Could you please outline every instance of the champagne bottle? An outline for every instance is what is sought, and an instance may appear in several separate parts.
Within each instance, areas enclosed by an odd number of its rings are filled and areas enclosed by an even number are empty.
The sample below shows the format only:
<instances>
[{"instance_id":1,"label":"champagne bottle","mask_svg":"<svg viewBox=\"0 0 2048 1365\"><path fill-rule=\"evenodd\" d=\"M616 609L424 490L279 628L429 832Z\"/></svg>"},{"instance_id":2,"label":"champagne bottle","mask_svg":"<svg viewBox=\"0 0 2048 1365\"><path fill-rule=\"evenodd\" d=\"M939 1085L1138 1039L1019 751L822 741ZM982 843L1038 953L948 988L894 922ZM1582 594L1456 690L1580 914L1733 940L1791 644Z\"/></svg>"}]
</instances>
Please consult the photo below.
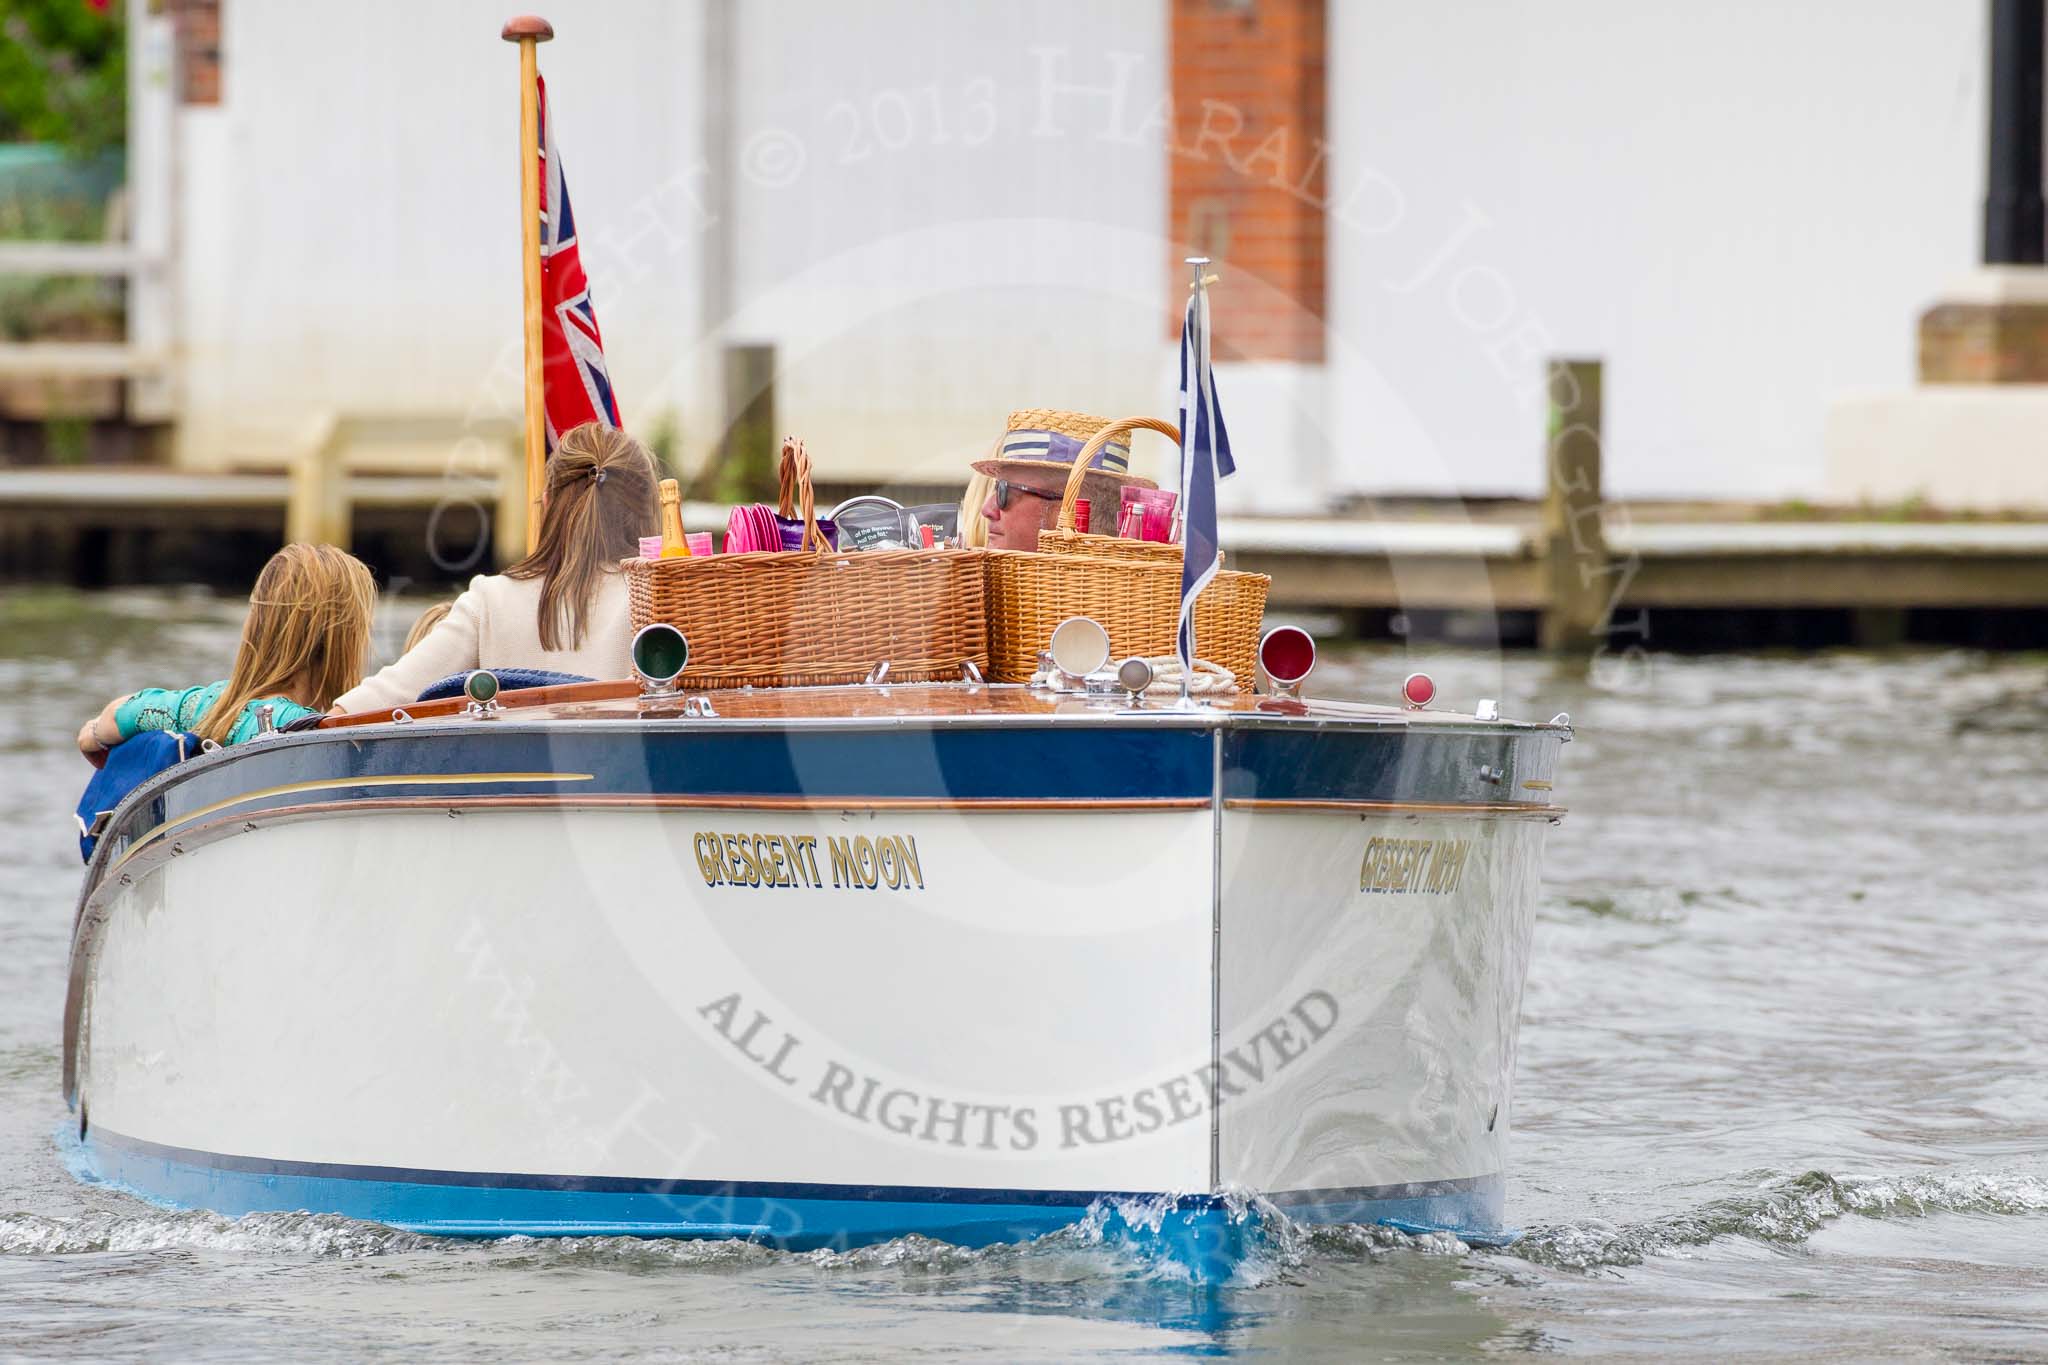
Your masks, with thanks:
<instances>
[{"instance_id":1,"label":"champagne bottle","mask_svg":"<svg viewBox=\"0 0 2048 1365\"><path fill-rule=\"evenodd\" d=\"M677 480L663 479L658 485L662 539L662 558L687 557L691 554L682 525L680 509L681 497Z\"/></svg>"}]
</instances>

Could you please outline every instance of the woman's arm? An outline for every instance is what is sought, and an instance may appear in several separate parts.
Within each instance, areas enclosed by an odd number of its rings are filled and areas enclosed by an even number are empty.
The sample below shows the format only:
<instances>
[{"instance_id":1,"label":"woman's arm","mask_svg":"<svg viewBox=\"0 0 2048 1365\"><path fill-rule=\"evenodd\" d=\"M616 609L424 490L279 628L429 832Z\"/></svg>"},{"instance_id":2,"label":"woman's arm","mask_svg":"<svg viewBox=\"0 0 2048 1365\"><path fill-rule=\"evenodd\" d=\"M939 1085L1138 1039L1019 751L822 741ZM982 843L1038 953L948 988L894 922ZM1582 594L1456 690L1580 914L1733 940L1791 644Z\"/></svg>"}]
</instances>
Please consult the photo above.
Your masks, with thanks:
<instances>
[{"instance_id":1,"label":"woman's arm","mask_svg":"<svg viewBox=\"0 0 2048 1365\"><path fill-rule=\"evenodd\" d=\"M150 730L188 730L196 726L226 687L225 680L181 689L144 688L112 701L79 735L80 748L89 755L106 751L138 733ZM99 747L87 749L88 739Z\"/></svg>"},{"instance_id":2,"label":"woman's arm","mask_svg":"<svg viewBox=\"0 0 2048 1365\"><path fill-rule=\"evenodd\" d=\"M406 654L336 700L330 714L375 710L412 703L427 686L443 678L479 667L481 598L474 586L458 597L446 617Z\"/></svg>"},{"instance_id":3,"label":"woman's arm","mask_svg":"<svg viewBox=\"0 0 2048 1365\"><path fill-rule=\"evenodd\" d=\"M81 729L77 737L79 751L99 767L105 753L124 739L118 728L117 715L119 709L133 694L113 699Z\"/></svg>"}]
</instances>

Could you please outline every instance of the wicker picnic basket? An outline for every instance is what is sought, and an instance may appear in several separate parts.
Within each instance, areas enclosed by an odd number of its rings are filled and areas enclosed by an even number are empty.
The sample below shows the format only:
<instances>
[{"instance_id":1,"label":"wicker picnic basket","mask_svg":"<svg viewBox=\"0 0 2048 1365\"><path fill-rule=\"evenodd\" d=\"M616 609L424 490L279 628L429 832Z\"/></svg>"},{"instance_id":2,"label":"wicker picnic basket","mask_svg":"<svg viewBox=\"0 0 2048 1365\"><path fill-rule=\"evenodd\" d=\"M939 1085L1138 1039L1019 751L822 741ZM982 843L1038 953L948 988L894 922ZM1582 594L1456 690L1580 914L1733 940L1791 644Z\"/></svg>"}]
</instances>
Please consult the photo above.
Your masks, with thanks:
<instances>
[{"instance_id":1,"label":"wicker picnic basket","mask_svg":"<svg viewBox=\"0 0 2048 1365\"><path fill-rule=\"evenodd\" d=\"M987 614L990 640L990 679L1001 682L1028 681L1056 625L1072 616L1089 616L1105 628L1115 655L1165 656L1175 651L1183 558L1180 546L1074 532L1074 509L1091 460L1115 436L1144 428L1178 439L1178 427L1153 418L1131 418L1101 426L1078 454L1065 491L1056 527L1040 531L1040 552L986 551ZM1197 599L1194 624L1197 655L1231 670L1245 689L1251 687L1270 577L1221 570Z\"/></svg>"},{"instance_id":2,"label":"wicker picnic basket","mask_svg":"<svg viewBox=\"0 0 2048 1365\"><path fill-rule=\"evenodd\" d=\"M883 661L891 682L957 680L968 662L985 673L989 663L981 550L913 549L841 553L833 549L818 526L809 459L801 442L790 438L782 445L780 511L805 523L800 550L625 561L633 627L661 621L679 628L690 643L690 659L680 685L699 689L840 684L863 681Z\"/></svg>"},{"instance_id":3,"label":"wicker picnic basket","mask_svg":"<svg viewBox=\"0 0 2048 1365\"><path fill-rule=\"evenodd\" d=\"M1179 544L1136 540L1095 529L1085 533L1074 529L1079 490L1086 474L1077 480L1071 474L1056 526L1040 531L1038 542L1041 552L1090 555L1147 562L1171 562L1177 570L1182 561L1182 548ZM1113 422L1099 420L1096 428L1084 436L1090 442L1076 462L1076 470L1085 469L1094 452L1117 435L1140 430L1154 431L1178 441L1180 432L1174 424L1162 420L1142 417Z\"/></svg>"}]
</instances>

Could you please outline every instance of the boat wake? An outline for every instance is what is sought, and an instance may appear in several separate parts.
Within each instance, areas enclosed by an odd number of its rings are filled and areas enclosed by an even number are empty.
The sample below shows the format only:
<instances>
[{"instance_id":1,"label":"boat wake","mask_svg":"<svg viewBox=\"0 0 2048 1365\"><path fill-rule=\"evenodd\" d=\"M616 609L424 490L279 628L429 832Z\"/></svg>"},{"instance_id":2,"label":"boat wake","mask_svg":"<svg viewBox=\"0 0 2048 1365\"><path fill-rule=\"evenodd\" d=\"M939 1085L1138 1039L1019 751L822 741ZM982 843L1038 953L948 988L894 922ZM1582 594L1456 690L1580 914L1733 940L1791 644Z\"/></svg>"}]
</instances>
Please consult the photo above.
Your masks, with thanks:
<instances>
[{"instance_id":1,"label":"boat wake","mask_svg":"<svg viewBox=\"0 0 2048 1365\"><path fill-rule=\"evenodd\" d=\"M1535 1229L1500 1254L1555 1268L1582 1270L1634 1266L1653 1256L1680 1254L1735 1237L1778 1246L1800 1244L1835 1220L1852 1215L1890 1219L1949 1214L2019 1215L2048 1212L2048 1183L2033 1173L1967 1171L1888 1178L1846 1179L1819 1170L1766 1180L1755 1192L1721 1198L1681 1212L1623 1224L1588 1220Z\"/></svg>"},{"instance_id":2,"label":"boat wake","mask_svg":"<svg viewBox=\"0 0 2048 1365\"><path fill-rule=\"evenodd\" d=\"M328 1214L264 1213L231 1218L208 1212L116 1207L63 1216L21 1212L0 1214L0 1255L38 1256L205 1250L294 1258L343 1260L412 1255L474 1257L501 1269L584 1267L645 1271L669 1268L720 1271L804 1267L832 1273L903 1271L937 1275L999 1276L1010 1270L1058 1268L1079 1277L1102 1276L1168 1283L1205 1279L1170 1238L1157 1235L1174 1215L1170 1200L1099 1201L1078 1224L1026 1243L967 1248L916 1235L856 1248L787 1252L751 1242L612 1237L463 1240L427 1236ZM1554 1269L1585 1271L1630 1267L1656 1256L1683 1255L1732 1238L1783 1246L1800 1244L1831 1223L1849 1215L1893 1220L1946 1214L2021 1215L2048 1213L2048 1180L2033 1172L1966 1171L1856 1180L1812 1171L1767 1179L1752 1193L1728 1196L1682 1211L1627 1223L1585 1220L1533 1228L1510 1248L1477 1250L1447 1233L1410 1232L1379 1225L1305 1225L1262 1200L1232 1196L1232 1226L1243 1229L1226 1283L1243 1289L1314 1274L1319 1267L1405 1256L1511 1258Z\"/></svg>"},{"instance_id":3,"label":"boat wake","mask_svg":"<svg viewBox=\"0 0 2048 1365\"><path fill-rule=\"evenodd\" d=\"M302 1213L262 1213L230 1218L204 1211L152 1211L140 1213L97 1211L71 1217L18 1213L0 1215L0 1255L39 1256L187 1250L213 1250L345 1260L431 1250L440 1240L334 1215Z\"/></svg>"}]
</instances>

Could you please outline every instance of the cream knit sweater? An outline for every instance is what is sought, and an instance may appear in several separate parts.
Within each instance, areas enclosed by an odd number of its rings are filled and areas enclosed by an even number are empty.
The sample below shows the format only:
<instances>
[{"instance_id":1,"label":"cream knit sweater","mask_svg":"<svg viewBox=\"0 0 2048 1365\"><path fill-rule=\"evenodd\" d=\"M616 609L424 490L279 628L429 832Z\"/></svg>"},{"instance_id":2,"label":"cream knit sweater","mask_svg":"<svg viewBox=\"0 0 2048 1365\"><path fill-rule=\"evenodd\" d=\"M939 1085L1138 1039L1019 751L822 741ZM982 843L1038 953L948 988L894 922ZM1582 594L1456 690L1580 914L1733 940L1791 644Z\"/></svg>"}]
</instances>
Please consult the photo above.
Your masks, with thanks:
<instances>
[{"instance_id":1,"label":"cream knit sweater","mask_svg":"<svg viewBox=\"0 0 2048 1365\"><path fill-rule=\"evenodd\" d=\"M628 590L621 572L604 571L586 613L586 635L580 648L551 650L543 649L538 631L539 579L514 580L500 575L478 575L456 600L447 616L412 650L336 700L338 710L357 712L410 704L430 683L480 667L542 669L608 680L630 678L631 633Z\"/></svg>"}]
</instances>

